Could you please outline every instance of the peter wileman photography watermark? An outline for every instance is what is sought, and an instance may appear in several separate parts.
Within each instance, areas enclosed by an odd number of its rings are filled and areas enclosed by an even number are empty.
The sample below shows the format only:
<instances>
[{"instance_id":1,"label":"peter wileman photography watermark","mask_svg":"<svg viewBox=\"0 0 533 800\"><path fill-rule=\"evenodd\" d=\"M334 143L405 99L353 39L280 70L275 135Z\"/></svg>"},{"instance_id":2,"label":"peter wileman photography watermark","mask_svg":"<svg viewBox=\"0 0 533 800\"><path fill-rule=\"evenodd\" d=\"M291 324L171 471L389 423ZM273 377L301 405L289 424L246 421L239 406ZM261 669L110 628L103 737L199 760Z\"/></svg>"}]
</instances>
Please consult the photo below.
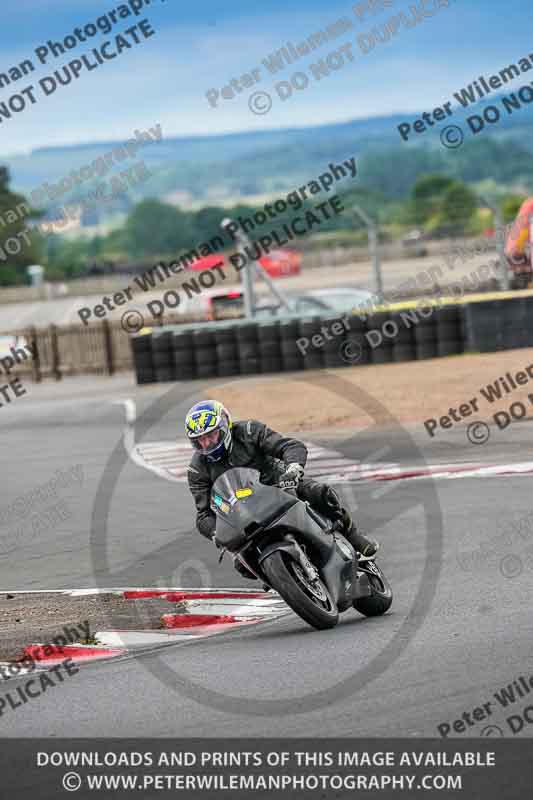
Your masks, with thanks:
<instances>
[{"instance_id":1,"label":"peter wileman photography watermark","mask_svg":"<svg viewBox=\"0 0 533 800\"><path fill-rule=\"evenodd\" d=\"M19 398L27 394L27 390L23 386L20 378L11 379L7 384L0 385L0 394L2 398L0 401L0 408L3 408L9 405Z\"/></svg>"},{"instance_id":2,"label":"peter wileman photography watermark","mask_svg":"<svg viewBox=\"0 0 533 800\"><path fill-rule=\"evenodd\" d=\"M110 297L103 297L99 304L80 308L77 313L85 326L92 321L104 319L110 312L132 300L134 292L148 292L156 290L166 281L186 270L202 257L219 254L229 245L234 245L242 234L257 235L257 239L250 246L246 245L230 256L229 261L237 273L250 263L268 254L272 250L286 245L297 237L306 235L321 224L346 211L340 199L335 193L322 202L311 204L312 199L319 194L329 194L339 181L355 178L357 171L356 158L352 157L339 163L330 162L326 170L305 184L268 203L248 217L239 216L224 226L222 234L217 234L168 264L161 262L135 279L128 287ZM169 289L158 299L147 302L145 310L132 309L125 311L122 317L122 328L129 333L136 333L144 327L147 311L150 319L159 319L166 309L176 310L181 301L180 290L184 298L190 298L214 286L217 280L223 281L228 278L221 262L201 271L197 275L182 283L179 289ZM278 225L265 232L264 228L271 220L278 221ZM294 211L302 212L287 220L285 214Z\"/></svg>"},{"instance_id":3,"label":"peter wileman photography watermark","mask_svg":"<svg viewBox=\"0 0 533 800\"><path fill-rule=\"evenodd\" d=\"M56 203L61 196L78 188L87 182L99 179L93 189L83 198L55 209L53 218L30 223L26 222L32 211L28 202L21 202L0 213L0 225L2 229L22 220L25 224L23 230L3 241L0 247L0 261L6 261L11 256L17 255L22 251L24 244L31 245L31 232L37 232L43 236L59 231L67 225L70 220L77 220L82 211L113 200L120 196L126 191L148 180L152 175L145 162L141 160L107 179L103 180L116 165L129 158L134 158L139 150L147 145L160 142L163 136L161 123L146 130L135 130L132 138L117 144L110 150L82 167L70 171L69 175L54 184L46 182L29 193L32 203L38 208L49 202Z\"/></svg>"},{"instance_id":4,"label":"peter wileman photography watermark","mask_svg":"<svg viewBox=\"0 0 533 800\"><path fill-rule=\"evenodd\" d=\"M338 338L343 359L347 362L354 364L361 360L364 345L368 350L380 347L385 339L395 340L401 328L408 329L433 316L437 309L450 303L450 298L439 294L435 297L426 296L416 301L415 308L399 311L395 319L386 319L380 327L370 329L364 332L360 343L343 341L346 332L352 330L350 316L356 316L365 323L373 312L386 311L390 303L395 302L392 297L376 305L366 304L356 307L334 321L325 323L321 327L319 333L314 334L311 338L303 336L295 342L303 357L312 349L324 348L326 342ZM452 301L464 295L465 291L474 291L482 286L485 281L499 274L499 263L497 260L488 265L482 265L463 278L451 285L450 289L453 293ZM400 294L406 291L416 291L417 287L425 290L434 280L437 274L440 278L443 274L441 267L433 267L426 271L422 271L399 287L394 294Z\"/></svg>"},{"instance_id":5,"label":"peter wileman photography watermark","mask_svg":"<svg viewBox=\"0 0 533 800\"><path fill-rule=\"evenodd\" d=\"M533 363L524 366L523 370L518 370L513 373L507 372L485 386L480 388L479 395L465 401L457 406L449 409L447 414L437 418L431 418L424 421L424 426L430 438L434 438L439 430L449 430L474 413L480 412L479 405L483 400L489 404L494 404L498 401L505 399L519 388L528 384L533 380ZM507 428L512 422L523 419L527 413L526 405L520 401L513 401L507 409L498 411L493 414L492 419L499 430ZM488 424L482 421L475 421L467 429L467 437L472 444L485 444L490 437L490 430ZM533 393L527 393L529 404L533 405Z\"/></svg>"},{"instance_id":6,"label":"peter wileman photography watermark","mask_svg":"<svg viewBox=\"0 0 533 800\"><path fill-rule=\"evenodd\" d=\"M30 678L12 690L0 695L0 718L4 716L6 711L15 711L30 701L39 697L49 690L64 682L66 678L71 677L78 673L79 669L70 658L66 657L54 666L46 665L46 670ZM62 655L61 649L68 645L87 641L91 638L90 623L86 621L75 626L64 626L61 632L47 643L38 647L38 653L44 656ZM34 673L39 668L39 659L27 652L19 660L10 662L0 663L0 678L4 681Z\"/></svg>"},{"instance_id":7,"label":"peter wileman photography watermark","mask_svg":"<svg viewBox=\"0 0 533 800\"><path fill-rule=\"evenodd\" d=\"M475 105L503 87L508 83L515 80L533 69L533 52L522 57L515 63L508 64L496 74L486 76L482 75L452 95L459 105L452 109L452 101L445 102L430 112L425 112L413 122L403 122L396 127L403 142L425 133L439 123L454 115L461 108L465 109ZM498 105L488 105L478 114L467 116L466 123L472 134L476 136L489 124L499 123L503 111L509 116L533 102L533 82L529 82L511 94L499 98ZM453 149L460 147L464 140L464 130L459 124L445 126L440 135L441 142L446 148Z\"/></svg>"},{"instance_id":8,"label":"peter wileman photography watermark","mask_svg":"<svg viewBox=\"0 0 533 800\"><path fill-rule=\"evenodd\" d=\"M448 738L452 735L470 733L476 736L492 736L503 737L508 731L514 736L523 731L526 726L533 724L533 674L528 675L519 675L513 678L511 682L493 692L491 699L481 703L473 709L468 709L455 719L442 722L436 727L441 738ZM522 706L503 720L498 719L498 712L504 710L508 712L510 707ZM524 700L529 704L521 706Z\"/></svg>"},{"instance_id":9,"label":"peter wileman photography watermark","mask_svg":"<svg viewBox=\"0 0 533 800\"><path fill-rule=\"evenodd\" d=\"M478 569L488 566L498 570L504 578L511 580L518 578L527 570L533 571L533 512L529 512L516 520L508 521L499 529L496 535L483 540L475 547L469 546L457 552L457 561L460 568L465 572L470 573ZM469 536L467 541L470 546L471 538Z\"/></svg>"},{"instance_id":10,"label":"peter wileman photography watermark","mask_svg":"<svg viewBox=\"0 0 533 800\"><path fill-rule=\"evenodd\" d=\"M111 39L107 39L91 49L84 49L83 53L52 73L42 76L37 85L32 83L12 94L5 100L0 102L0 125L38 103L40 99L53 95L59 88L66 86L79 79L82 74L86 74L115 59L123 53L139 45L156 34L149 20L145 18L123 29ZM78 48L94 37L111 33L114 26L122 24L122 20L137 17L149 7L155 5L156 0L125 0L125 2L107 13L71 31L59 41L50 40L34 48L34 57L25 59L0 73L0 88L4 88L32 74L40 67Z\"/></svg>"},{"instance_id":11,"label":"peter wileman photography watermark","mask_svg":"<svg viewBox=\"0 0 533 800\"><path fill-rule=\"evenodd\" d=\"M37 351L36 346L29 344L25 344L21 347L16 345L11 347L8 354L0 358L0 375L11 376L14 369L37 356ZM20 378L13 378L4 384L0 384L0 409L9 405L17 399L27 394L27 390L24 387Z\"/></svg>"},{"instance_id":12,"label":"peter wileman photography watermark","mask_svg":"<svg viewBox=\"0 0 533 800\"><path fill-rule=\"evenodd\" d=\"M354 41L347 40L318 60L308 65L306 71L300 70L274 85L273 89L280 101L285 102L296 93L303 91L311 84L311 79L318 82L357 60L352 48L356 45L360 54L366 55L375 49L379 44L388 43L402 31L412 29L456 2L454 0L410 0L402 8L384 22L358 33ZM397 0L365 0L352 5L352 11L358 22L347 16L335 19L328 25L307 35L303 40L288 40L278 49L266 55L261 62L263 69L258 65L238 77L231 78L225 85L211 88L204 94L211 109L239 97L244 92L260 83L264 76L277 75L331 42L352 31L357 23L366 23L397 4ZM273 103L272 94L264 90L256 90L248 98L248 107L255 115L265 115L271 110Z\"/></svg>"},{"instance_id":13,"label":"peter wileman photography watermark","mask_svg":"<svg viewBox=\"0 0 533 800\"><path fill-rule=\"evenodd\" d=\"M7 531L0 533L0 556L5 555L15 549L20 542L27 543L29 539L42 534L72 518L73 512L65 500L60 497L59 491L73 488L81 488L84 478L84 468L82 464L77 464L66 470L57 470L51 478L46 482L30 488L14 500L0 508L0 530Z\"/></svg>"}]
</instances>

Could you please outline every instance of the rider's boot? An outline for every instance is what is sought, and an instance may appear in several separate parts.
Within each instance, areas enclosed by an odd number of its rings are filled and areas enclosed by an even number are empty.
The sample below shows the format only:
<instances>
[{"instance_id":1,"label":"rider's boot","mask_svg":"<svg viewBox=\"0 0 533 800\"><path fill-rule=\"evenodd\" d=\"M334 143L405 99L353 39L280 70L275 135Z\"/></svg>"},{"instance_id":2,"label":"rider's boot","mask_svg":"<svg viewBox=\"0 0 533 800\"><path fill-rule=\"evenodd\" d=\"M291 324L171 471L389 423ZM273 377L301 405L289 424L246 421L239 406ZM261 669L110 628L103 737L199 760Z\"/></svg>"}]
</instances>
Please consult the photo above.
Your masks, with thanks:
<instances>
[{"instance_id":1,"label":"rider's boot","mask_svg":"<svg viewBox=\"0 0 533 800\"><path fill-rule=\"evenodd\" d=\"M323 495L323 497L330 511L331 516L338 521L337 523L341 532L361 555L360 560L369 560L374 558L379 548L379 543L365 536L359 531L358 531L350 513L347 509L341 506L340 499L337 493L331 487L327 487Z\"/></svg>"},{"instance_id":2,"label":"rider's boot","mask_svg":"<svg viewBox=\"0 0 533 800\"><path fill-rule=\"evenodd\" d=\"M373 560L379 548L378 542L362 534L357 528L350 514L346 509L342 509L342 522L343 528L342 532L345 537L360 554L359 561Z\"/></svg>"}]
</instances>

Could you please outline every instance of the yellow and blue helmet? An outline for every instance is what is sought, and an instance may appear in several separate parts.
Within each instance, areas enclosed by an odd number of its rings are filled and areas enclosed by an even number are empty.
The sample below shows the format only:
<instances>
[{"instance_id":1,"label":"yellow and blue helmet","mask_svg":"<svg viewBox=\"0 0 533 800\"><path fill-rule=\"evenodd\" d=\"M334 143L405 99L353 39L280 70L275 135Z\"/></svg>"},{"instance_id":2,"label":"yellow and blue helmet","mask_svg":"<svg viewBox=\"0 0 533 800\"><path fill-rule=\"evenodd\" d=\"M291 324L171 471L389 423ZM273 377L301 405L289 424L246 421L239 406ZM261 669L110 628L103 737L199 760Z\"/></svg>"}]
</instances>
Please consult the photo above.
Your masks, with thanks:
<instances>
[{"instance_id":1,"label":"yellow and blue helmet","mask_svg":"<svg viewBox=\"0 0 533 800\"><path fill-rule=\"evenodd\" d=\"M185 424L186 434L194 449L207 458L208 461L218 461L230 452L232 443L232 421L229 412L220 402L213 400L206 400L195 404L186 415Z\"/></svg>"}]
</instances>

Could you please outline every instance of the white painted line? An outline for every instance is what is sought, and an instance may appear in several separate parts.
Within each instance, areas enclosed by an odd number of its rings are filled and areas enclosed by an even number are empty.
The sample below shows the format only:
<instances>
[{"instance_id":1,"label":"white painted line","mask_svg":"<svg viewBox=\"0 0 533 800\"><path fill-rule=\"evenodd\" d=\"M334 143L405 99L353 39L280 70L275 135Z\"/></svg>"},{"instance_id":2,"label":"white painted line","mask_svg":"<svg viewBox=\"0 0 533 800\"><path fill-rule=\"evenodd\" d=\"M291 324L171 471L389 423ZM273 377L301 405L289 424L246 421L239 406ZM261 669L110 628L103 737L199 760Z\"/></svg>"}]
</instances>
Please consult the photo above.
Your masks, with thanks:
<instances>
[{"instance_id":1,"label":"white painted line","mask_svg":"<svg viewBox=\"0 0 533 800\"><path fill-rule=\"evenodd\" d=\"M179 630L168 629L167 631L124 631L120 630L112 631L98 631L94 634L100 644L110 647L124 647L128 649L134 647L144 647L148 645L166 644L173 643L180 640L186 640L204 638L204 634L192 633L194 634L186 634Z\"/></svg>"},{"instance_id":2,"label":"white painted line","mask_svg":"<svg viewBox=\"0 0 533 800\"><path fill-rule=\"evenodd\" d=\"M213 601L203 600L195 600L187 601L187 611L190 613L197 613L219 615L232 615L238 617L263 617L268 618L286 613L287 607L282 599L269 605L260 605L258 601L250 601L243 603L243 601L232 603L228 600Z\"/></svg>"},{"instance_id":3,"label":"white painted line","mask_svg":"<svg viewBox=\"0 0 533 800\"><path fill-rule=\"evenodd\" d=\"M131 398L126 398L120 400L112 401L112 405L120 405L124 407L126 416L126 421L128 425L133 425L135 422L137 417L136 402Z\"/></svg>"},{"instance_id":4,"label":"white painted line","mask_svg":"<svg viewBox=\"0 0 533 800\"><path fill-rule=\"evenodd\" d=\"M119 590L101 589L94 588L92 589L82 589L72 590L67 593L71 595L69 596L75 597L88 596L102 594L110 594L121 595L123 591Z\"/></svg>"},{"instance_id":5,"label":"white painted line","mask_svg":"<svg viewBox=\"0 0 533 800\"><path fill-rule=\"evenodd\" d=\"M21 667L16 675L8 675L8 677L2 677L4 681L10 680L15 677L19 677L37 672L42 672L47 670L40 668L42 669L36 668ZM9 669L15 662L0 662L0 669L7 673ZM1 680L0 685L1 687Z\"/></svg>"}]
</instances>

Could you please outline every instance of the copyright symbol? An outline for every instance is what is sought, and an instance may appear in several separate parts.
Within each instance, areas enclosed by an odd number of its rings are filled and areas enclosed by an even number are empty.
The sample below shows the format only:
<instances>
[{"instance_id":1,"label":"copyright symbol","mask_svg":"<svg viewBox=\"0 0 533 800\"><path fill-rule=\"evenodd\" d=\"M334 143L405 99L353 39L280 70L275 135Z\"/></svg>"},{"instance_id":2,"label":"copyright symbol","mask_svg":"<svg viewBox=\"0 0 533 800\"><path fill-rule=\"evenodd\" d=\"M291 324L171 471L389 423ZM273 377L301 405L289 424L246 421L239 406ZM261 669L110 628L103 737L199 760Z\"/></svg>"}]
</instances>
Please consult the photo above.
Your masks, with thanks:
<instances>
[{"instance_id":1,"label":"copyright symbol","mask_svg":"<svg viewBox=\"0 0 533 800\"><path fill-rule=\"evenodd\" d=\"M349 340L346 340L341 344L340 351L341 358L346 362L351 364L356 363L361 359L362 353L362 347L360 343Z\"/></svg>"},{"instance_id":2,"label":"copyright symbol","mask_svg":"<svg viewBox=\"0 0 533 800\"><path fill-rule=\"evenodd\" d=\"M73 792L79 790L82 784L82 779L78 773L73 772L69 772L64 775L62 780L63 788L68 791Z\"/></svg>"},{"instance_id":3,"label":"copyright symbol","mask_svg":"<svg viewBox=\"0 0 533 800\"><path fill-rule=\"evenodd\" d=\"M490 437L490 427L484 422L473 422L468 425L466 433L469 441L473 444L478 445L486 443Z\"/></svg>"},{"instance_id":4,"label":"copyright symbol","mask_svg":"<svg viewBox=\"0 0 533 800\"><path fill-rule=\"evenodd\" d=\"M138 333L144 326L144 317L138 310L131 310L123 313L121 320L121 326L126 333Z\"/></svg>"},{"instance_id":5,"label":"copyright symbol","mask_svg":"<svg viewBox=\"0 0 533 800\"><path fill-rule=\"evenodd\" d=\"M521 558L514 554L508 554L501 559L500 566L500 571L503 576L511 579L519 576L523 570L523 566Z\"/></svg>"},{"instance_id":6,"label":"copyright symbol","mask_svg":"<svg viewBox=\"0 0 533 800\"><path fill-rule=\"evenodd\" d=\"M482 729L480 733L481 737L490 737L494 736L503 737L504 735L503 730L499 726L495 725L489 725Z\"/></svg>"},{"instance_id":7,"label":"copyright symbol","mask_svg":"<svg viewBox=\"0 0 533 800\"><path fill-rule=\"evenodd\" d=\"M461 146L464 140L464 135L462 129L456 125L451 125L446 127L441 131L440 138L442 145L449 149L455 149Z\"/></svg>"},{"instance_id":8,"label":"copyright symbol","mask_svg":"<svg viewBox=\"0 0 533 800\"><path fill-rule=\"evenodd\" d=\"M248 102L249 108L255 115L265 115L272 109L272 99L269 93L262 91L256 91L250 96Z\"/></svg>"}]
</instances>

